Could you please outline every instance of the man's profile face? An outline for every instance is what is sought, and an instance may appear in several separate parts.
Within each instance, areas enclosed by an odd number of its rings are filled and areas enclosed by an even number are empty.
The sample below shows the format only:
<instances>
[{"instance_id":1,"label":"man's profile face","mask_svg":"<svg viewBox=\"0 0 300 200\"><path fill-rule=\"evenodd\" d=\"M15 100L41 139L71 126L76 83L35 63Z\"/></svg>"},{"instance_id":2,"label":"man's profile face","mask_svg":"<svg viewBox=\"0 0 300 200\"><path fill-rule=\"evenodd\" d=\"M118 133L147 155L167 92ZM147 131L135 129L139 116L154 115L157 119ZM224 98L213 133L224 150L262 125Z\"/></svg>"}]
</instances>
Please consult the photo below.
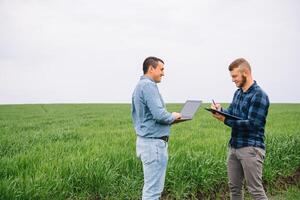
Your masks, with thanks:
<instances>
[{"instance_id":1,"label":"man's profile face","mask_svg":"<svg viewBox=\"0 0 300 200\"><path fill-rule=\"evenodd\" d=\"M232 79L232 80L238 88L242 88L245 84L247 80L247 77L243 74L245 73L241 72L240 68L235 68L231 71L230 72Z\"/></svg>"},{"instance_id":2,"label":"man's profile face","mask_svg":"<svg viewBox=\"0 0 300 200\"><path fill-rule=\"evenodd\" d=\"M162 76L164 76L164 64L162 62L158 62L158 64L156 68L150 67L152 68L151 71L153 72L151 72L153 80L157 83L161 82Z\"/></svg>"}]
</instances>

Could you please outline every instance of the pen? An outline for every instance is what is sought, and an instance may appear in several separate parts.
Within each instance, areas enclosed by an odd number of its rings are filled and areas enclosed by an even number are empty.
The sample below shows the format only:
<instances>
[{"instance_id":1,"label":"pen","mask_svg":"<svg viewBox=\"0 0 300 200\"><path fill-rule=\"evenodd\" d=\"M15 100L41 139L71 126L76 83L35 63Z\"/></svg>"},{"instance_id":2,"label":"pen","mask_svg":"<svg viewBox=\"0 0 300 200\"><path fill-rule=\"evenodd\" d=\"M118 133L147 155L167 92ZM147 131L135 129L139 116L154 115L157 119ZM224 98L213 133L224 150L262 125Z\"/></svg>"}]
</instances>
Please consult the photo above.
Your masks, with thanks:
<instances>
[{"instance_id":1,"label":"pen","mask_svg":"<svg viewBox=\"0 0 300 200\"><path fill-rule=\"evenodd\" d=\"M214 100L212 98L212 101L216 109L217 109L217 106Z\"/></svg>"},{"instance_id":2,"label":"pen","mask_svg":"<svg viewBox=\"0 0 300 200\"><path fill-rule=\"evenodd\" d=\"M219 110L214 100L212 98L212 101L217 111L218 110ZM220 111L222 111L222 107L220 107Z\"/></svg>"}]
</instances>

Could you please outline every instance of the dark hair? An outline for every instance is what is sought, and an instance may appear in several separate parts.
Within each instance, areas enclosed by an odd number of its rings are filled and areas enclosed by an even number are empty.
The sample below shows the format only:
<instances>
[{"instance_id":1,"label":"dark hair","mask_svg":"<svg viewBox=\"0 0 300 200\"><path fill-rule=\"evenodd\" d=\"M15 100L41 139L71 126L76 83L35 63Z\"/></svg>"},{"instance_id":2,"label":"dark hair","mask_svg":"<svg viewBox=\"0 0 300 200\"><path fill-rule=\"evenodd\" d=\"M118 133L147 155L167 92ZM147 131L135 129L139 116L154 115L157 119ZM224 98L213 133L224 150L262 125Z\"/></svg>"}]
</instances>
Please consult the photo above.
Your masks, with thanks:
<instances>
[{"instance_id":1,"label":"dark hair","mask_svg":"<svg viewBox=\"0 0 300 200\"><path fill-rule=\"evenodd\" d=\"M228 68L230 72L231 71L236 68L241 67L245 67L249 69L251 72L251 68L250 65L246 59L242 58L237 58L239 59L234 60L229 66Z\"/></svg>"},{"instance_id":2,"label":"dark hair","mask_svg":"<svg viewBox=\"0 0 300 200\"><path fill-rule=\"evenodd\" d=\"M164 61L159 58L155 57L148 57L144 60L143 65L143 71L145 75L148 71L150 66L153 66L151 67L156 68L158 64L158 62L162 62L164 65Z\"/></svg>"}]
</instances>

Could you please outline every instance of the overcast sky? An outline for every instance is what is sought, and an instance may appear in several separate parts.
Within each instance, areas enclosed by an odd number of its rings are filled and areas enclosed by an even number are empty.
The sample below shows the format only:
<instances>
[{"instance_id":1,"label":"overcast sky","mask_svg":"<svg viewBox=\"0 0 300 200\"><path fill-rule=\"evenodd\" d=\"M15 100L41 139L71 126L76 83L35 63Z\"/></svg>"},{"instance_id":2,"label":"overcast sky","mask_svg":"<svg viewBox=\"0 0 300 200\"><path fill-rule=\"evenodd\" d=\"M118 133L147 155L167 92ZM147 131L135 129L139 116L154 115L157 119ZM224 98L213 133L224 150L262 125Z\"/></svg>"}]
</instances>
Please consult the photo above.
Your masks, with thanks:
<instances>
[{"instance_id":1,"label":"overcast sky","mask_svg":"<svg viewBox=\"0 0 300 200\"><path fill-rule=\"evenodd\" d=\"M300 1L296 0L225 0L194 0L190 1L160 0L143 1L139 0L113 0L107 1L91 0L0 0L0 104L33 103L103 103L130 102L132 92L142 73L142 63L146 56L156 56L165 60L165 76L159 87L162 95L166 102L183 102L187 99L199 99L209 102L212 98L219 102L230 102L236 88L229 75L228 66L235 58L244 57L250 62L255 80L268 94L271 102L300 102Z\"/></svg>"}]
</instances>

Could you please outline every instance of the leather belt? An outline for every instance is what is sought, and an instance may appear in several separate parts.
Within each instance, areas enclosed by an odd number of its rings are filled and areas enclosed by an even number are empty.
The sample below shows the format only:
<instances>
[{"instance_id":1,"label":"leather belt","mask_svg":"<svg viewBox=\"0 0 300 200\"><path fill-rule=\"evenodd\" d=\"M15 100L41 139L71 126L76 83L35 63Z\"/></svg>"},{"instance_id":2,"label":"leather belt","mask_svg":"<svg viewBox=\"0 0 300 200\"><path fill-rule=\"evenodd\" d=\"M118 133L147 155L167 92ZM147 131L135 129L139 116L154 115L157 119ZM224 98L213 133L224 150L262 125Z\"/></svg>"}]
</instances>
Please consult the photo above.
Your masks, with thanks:
<instances>
[{"instance_id":1,"label":"leather belt","mask_svg":"<svg viewBox=\"0 0 300 200\"><path fill-rule=\"evenodd\" d=\"M167 142L169 141L169 136L155 137L145 137L139 136L143 138L154 139L159 139L164 141Z\"/></svg>"},{"instance_id":2,"label":"leather belt","mask_svg":"<svg viewBox=\"0 0 300 200\"><path fill-rule=\"evenodd\" d=\"M164 136L160 137L153 138L155 139L160 139L165 141L166 142L170 141L169 140L169 136Z\"/></svg>"}]
</instances>

